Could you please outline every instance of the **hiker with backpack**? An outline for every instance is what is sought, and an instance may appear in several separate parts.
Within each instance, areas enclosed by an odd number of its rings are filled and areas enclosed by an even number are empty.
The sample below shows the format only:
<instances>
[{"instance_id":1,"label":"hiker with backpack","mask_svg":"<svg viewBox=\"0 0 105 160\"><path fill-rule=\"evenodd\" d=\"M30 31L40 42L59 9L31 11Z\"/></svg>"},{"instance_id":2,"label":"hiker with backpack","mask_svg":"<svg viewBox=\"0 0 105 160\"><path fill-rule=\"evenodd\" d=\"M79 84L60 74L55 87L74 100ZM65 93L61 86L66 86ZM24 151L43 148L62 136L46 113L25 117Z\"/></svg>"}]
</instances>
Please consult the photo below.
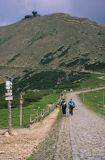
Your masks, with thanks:
<instances>
[{"instance_id":1,"label":"hiker with backpack","mask_svg":"<svg viewBox=\"0 0 105 160\"><path fill-rule=\"evenodd\" d=\"M62 98L60 105L61 106L63 115L67 114L66 113L66 109L67 105L65 100L63 99Z\"/></svg>"},{"instance_id":2,"label":"hiker with backpack","mask_svg":"<svg viewBox=\"0 0 105 160\"><path fill-rule=\"evenodd\" d=\"M73 115L73 110L75 107L75 103L71 98L70 101L68 103L69 110L69 114Z\"/></svg>"}]
</instances>

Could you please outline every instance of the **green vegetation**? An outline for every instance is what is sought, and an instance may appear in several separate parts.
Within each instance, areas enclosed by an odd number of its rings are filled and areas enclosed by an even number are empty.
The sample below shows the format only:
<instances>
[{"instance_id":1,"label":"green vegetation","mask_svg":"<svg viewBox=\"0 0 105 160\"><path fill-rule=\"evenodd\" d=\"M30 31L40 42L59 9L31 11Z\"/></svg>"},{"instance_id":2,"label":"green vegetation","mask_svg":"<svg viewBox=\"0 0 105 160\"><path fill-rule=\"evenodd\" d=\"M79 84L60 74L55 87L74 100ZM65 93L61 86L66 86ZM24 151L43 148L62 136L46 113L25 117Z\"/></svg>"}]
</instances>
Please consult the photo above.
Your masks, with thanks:
<instances>
[{"instance_id":1,"label":"green vegetation","mask_svg":"<svg viewBox=\"0 0 105 160\"><path fill-rule=\"evenodd\" d=\"M74 90L78 90L90 88L94 88L98 87L105 86L105 80L97 78L101 75L80 72L81 69L93 70L103 72L105 71L105 36L105 27L100 26L95 23L88 20L69 16L64 14L52 14L54 15L43 16L39 17L39 16L31 18L27 21L22 21L18 23L8 26L0 28L0 50L3 52L0 52L0 65L1 63L0 71L1 75L5 76L5 74L10 77L16 77L13 81L13 90L14 100L12 105L13 107L13 119L18 118L14 122L13 126L19 126L19 107L19 96L20 92L25 92L24 99L24 106L23 110L24 116L24 126L28 126L29 114L35 109L34 105L42 101L45 96L47 104L48 95L52 93L40 92L38 90L46 89L50 90L53 89L59 92L65 89L70 90L71 87ZM0 127L6 127L7 105L4 99L5 88L5 84L0 84ZM30 90L36 91L36 88L38 92L27 92ZM38 106L44 106L44 102ZM4 77L1 77L0 79L2 82ZM12 58L8 55L11 54Z\"/></svg>"},{"instance_id":2,"label":"green vegetation","mask_svg":"<svg viewBox=\"0 0 105 160\"><path fill-rule=\"evenodd\" d=\"M28 46L32 45L34 42L45 37L47 34L43 32L37 32L28 43Z\"/></svg>"},{"instance_id":3,"label":"green vegetation","mask_svg":"<svg viewBox=\"0 0 105 160\"><path fill-rule=\"evenodd\" d=\"M21 90L24 91L29 89L33 90L34 89L51 89L56 87L58 80L58 79L62 79L64 80L66 78L65 73L66 72L54 70L52 71L43 71L39 73L28 72L23 76L24 77L20 79L20 77L18 77L15 79L14 80L14 87L15 93L17 89L19 93Z\"/></svg>"},{"instance_id":4,"label":"green vegetation","mask_svg":"<svg viewBox=\"0 0 105 160\"><path fill-rule=\"evenodd\" d=\"M17 59L20 55L20 53L17 54L11 58L8 62L9 63L14 62L12 61L16 60L16 57Z\"/></svg>"},{"instance_id":5,"label":"green vegetation","mask_svg":"<svg viewBox=\"0 0 105 160\"><path fill-rule=\"evenodd\" d=\"M7 39L0 38L0 45L4 43L6 40Z\"/></svg>"},{"instance_id":6,"label":"green vegetation","mask_svg":"<svg viewBox=\"0 0 105 160\"><path fill-rule=\"evenodd\" d=\"M45 55L41 60L40 63L44 65L49 63L53 61L54 59L59 58L60 58L67 55L69 53L70 47L71 46L65 46L67 45L59 47L56 51L55 49L55 52L50 52Z\"/></svg>"},{"instance_id":7,"label":"green vegetation","mask_svg":"<svg viewBox=\"0 0 105 160\"><path fill-rule=\"evenodd\" d=\"M78 84L77 89L90 89L88 88L92 89L91 88L101 87L105 86L105 80L100 79L98 78L102 75L95 74L94 73L90 74L87 74L87 76L83 76L80 80L74 81L74 83Z\"/></svg>"},{"instance_id":8,"label":"green vegetation","mask_svg":"<svg viewBox=\"0 0 105 160\"><path fill-rule=\"evenodd\" d=\"M104 32L100 30L97 34L97 35L101 35L104 36L105 34L105 32Z\"/></svg>"},{"instance_id":9,"label":"green vegetation","mask_svg":"<svg viewBox=\"0 0 105 160\"><path fill-rule=\"evenodd\" d=\"M30 41L29 40L27 46L31 46L32 44L38 40L41 40L49 35L51 35L52 37L52 35L57 33L56 29L51 28L53 29L47 32L43 32L39 31L40 32L35 33L35 36L34 34Z\"/></svg>"},{"instance_id":10,"label":"green vegetation","mask_svg":"<svg viewBox=\"0 0 105 160\"><path fill-rule=\"evenodd\" d=\"M52 93L52 90L40 90L42 91L38 90L33 91L35 90L31 91L26 91L23 96L24 100L24 106L27 106L34 102L37 102L43 98L43 96L44 96L48 95ZM19 101L20 97L19 93L12 94L14 95L14 98L12 102L12 108L18 108L19 106ZM6 103L5 98L6 97L2 96L0 98L0 109L8 108L7 107L7 101Z\"/></svg>"},{"instance_id":11,"label":"green vegetation","mask_svg":"<svg viewBox=\"0 0 105 160\"><path fill-rule=\"evenodd\" d=\"M58 86L60 90L60 88L63 89L68 89L72 88L74 90L89 89L90 87L90 89L92 88L101 87L105 86L105 80L100 79L98 78L102 75L87 73L81 73L83 72L79 73L75 72L68 75L69 77L69 79L64 81L60 84Z\"/></svg>"},{"instance_id":12,"label":"green vegetation","mask_svg":"<svg viewBox=\"0 0 105 160\"><path fill-rule=\"evenodd\" d=\"M45 64L47 64L54 60L54 53L50 52L46 54L43 58L44 59L41 59L40 63L44 65Z\"/></svg>"},{"instance_id":13,"label":"green vegetation","mask_svg":"<svg viewBox=\"0 0 105 160\"><path fill-rule=\"evenodd\" d=\"M59 71L53 70L55 71L50 71L42 72L35 74L31 72L27 72L21 80L19 82L19 79L14 80L14 87L15 91L17 88L20 93L21 90L25 91L25 90L32 89L50 89L54 88L56 89L60 89L65 90L63 89L68 89L72 88L78 90L76 89L87 88L91 88L100 87L105 85L105 80L99 79L99 75L95 74L85 73L79 72L81 73L75 72L71 72L73 73L68 74L68 78L65 72ZM18 89L22 89L20 90ZM29 84L31 85L28 85Z\"/></svg>"},{"instance_id":14,"label":"green vegetation","mask_svg":"<svg viewBox=\"0 0 105 160\"><path fill-rule=\"evenodd\" d=\"M91 92L85 93L84 92L84 96L82 92L80 95L79 94L81 100L83 101L83 95L84 97L84 102L82 103L85 103L88 108L92 110L101 115L105 116L105 90L101 90L97 91Z\"/></svg>"},{"instance_id":15,"label":"green vegetation","mask_svg":"<svg viewBox=\"0 0 105 160\"><path fill-rule=\"evenodd\" d=\"M86 69L104 72L105 68L105 36L104 38L105 32L105 27L103 27L85 19L78 18L69 16L65 14L59 13L61 14L55 14L43 16L39 16L35 17L7 26L0 28L0 50L3 52L0 52L0 64L3 66L0 69L0 73L8 75L6 76L11 76L18 77L19 75L24 76L23 70L30 69L36 69L36 72L45 71L46 68L52 70L54 67L57 70L63 70L72 72L73 71L80 71L81 68ZM48 55L48 53L52 53L52 55ZM11 53L12 57L8 55ZM1 77L0 79L2 82L3 80Z\"/></svg>"},{"instance_id":16,"label":"green vegetation","mask_svg":"<svg viewBox=\"0 0 105 160\"><path fill-rule=\"evenodd\" d=\"M63 46L61 46L57 49L58 53L59 51L63 51L61 50L65 47Z\"/></svg>"},{"instance_id":17,"label":"green vegetation","mask_svg":"<svg viewBox=\"0 0 105 160\"><path fill-rule=\"evenodd\" d=\"M67 47L67 46L59 48L58 49L57 51L59 51L58 55L58 59L59 58L68 54L70 49L70 46Z\"/></svg>"},{"instance_id":18,"label":"green vegetation","mask_svg":"<svg viewBox=\"0 0 105 160\"><path fill-rule=\"evenodd\" d=\"M102 75L88 73L78 72L72 72L68 74L67 74L63 71L51 70L53 71L48 71L42 72L35 74L34 71L27 71L21 79L21 77L17 77L13 82L13 94L17 96L18 94L19 96L20 92L26 92L27 90L46 89L52 89L61 90L67 89L67 90L71 88L74 90L78 90L92 88L100 87L105 86L105 80L100 79L98 78ZM5 86L5 84L1 84L3 85L0 85L0 100L1 100L0 104L2 103L2 99L4 99L4 97L1 97L4 95L5 91L4 92ZM36 96L38 94L37 92ZM30 95L26 96L29 97L29 96ZM17 97L16 99L18 99Z\"/></svg>"},{"instance_id":19,"label":"green vegetation","mask_svg":"<svg viewBox=\"0 0 105 160\"><path fill-rule=\"evenodd\" d=\"M85 69L90 70L97 71L95 70L99 71L101 70L102 71L103 70L104 72L105 64L105 63L102 63L99 62L91 64L86 64L85 67Z\"/></svg>"},{"instance_id":20,"label":"green vegetation","mask_svg":"<svg viewBox=\"0 0 105 160\"><path fill-rule=\"evenodd\" d=\"M5 37L0 37L0 45L1 45L7 41L11 39L12 36L11 36L4 38Z\"/></svg>"},{"instance_id":21,"label":"green vegetation","mask_svg":"<svg viewBox=\"0 0 105 160\"><path fill-rule=\"evenodd\" d=\"M51 91L50 94L45 96L43 94L43 97L38 101L37 99L37 102L34 102L34 99L32 103L31 101L31 104L27 106L24 106L25 102L24 100L23 109L23 125L24 127L28 127L29 125L30 114L33 113L39 112L43 109L47 107L47 104L51 104L56 102L58 98L59 94L56 93L52 94L51 95ZM4 128L7 127L8 123L7 125L7 120L8 114L7 116L8 112L8 109L0 109L0 128ZM12 115L13 127L19 127L19 107L15 108L12 108ZM40 94L42 94L40 90L39 98L40 98L41 95ZM32 101L32 97L31 95L31 99ZM32 96L32 93L31 94Z\"/></svg>"},{"instance_id":22,"label":"green vegetation","mask_svg":"<svg viewBox=\"0 0 105 160\"><path fill-rule=\"evenodd\" d=\"M30 113L34 113L37 111L39 111L49 103L52 103L56 101L58 96L61 91L65 89L69 91L71 87L73 90L77 90L93 88L105 86L105 80L99 79L99 76L101 75L95 74L85 73L79 72L81 73L74 72L68 75L68 79L66 79L66 74L62 72L44 72L40 74L35 75L33 71L27 72L29 71L27 71L23 78L19 82L18 79L15 79L14 84L13 90L14 92L14 98L12 106L12 110L13 124L14 127L18 127L19 125L19 93L21 92L17 89L21 88L22 89L21 91L24 91L25 95L23 95L24 99L23 114L23 126L27 127L29 124L29 117ZM7 127L7 104L4 99L4 95L3 98L1 95L0 102L0 127ZM30 86L25 90L26 84L29 84L30 82ZM39 89L47 88L47 90L39 90ZM97 102L97 104L100 104L100 102ZM0 89L3 89L3 85L2 88ZM63 82L62 80L63 78ZM47 81L47 85L46 83Z\"/></svg>"},{"instance_id":23,"label":"green vegetation","mask_svg":"<svg viewBox=\"0 0 105 160\"><path fill-rule=\"evenodd\" d=\"M61 66L68 67L72 67L76 65L80 65L84 64L85 65L89 60L90 59L82 58L78 58L74 59L72 62L66 63L64 63L64 62L60 64L60 68Z\"/></svg>"}]
</instances>

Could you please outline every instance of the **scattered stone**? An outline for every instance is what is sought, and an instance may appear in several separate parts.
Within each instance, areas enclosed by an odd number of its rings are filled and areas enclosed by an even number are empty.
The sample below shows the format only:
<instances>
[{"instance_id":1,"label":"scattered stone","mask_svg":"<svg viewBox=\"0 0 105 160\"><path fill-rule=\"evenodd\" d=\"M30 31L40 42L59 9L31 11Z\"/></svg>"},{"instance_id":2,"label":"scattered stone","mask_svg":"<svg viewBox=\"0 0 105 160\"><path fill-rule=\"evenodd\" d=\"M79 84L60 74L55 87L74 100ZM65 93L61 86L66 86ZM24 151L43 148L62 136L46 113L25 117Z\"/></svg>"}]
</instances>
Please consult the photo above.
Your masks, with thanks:
<instances>
[{"instance_id":1,"label":"scattered stone","mask_svg":"<svg viewBox=\"0 0 105 160\"><path fill-rule=\"evenodd\" d=\"M13 136L17 136L17 132L15 131L13 131L12 134Z\"/></svg>"},{"instance_id":2,"label":"scattered stone","mask_svg":"<svg viewBox=\"0 0 105 160\"><path fill-rule=\"evenodd\" d=\"M6 152L4 151L0 151L0 154L4 154Z\"/></svg>"},{"instance_id":3,"label":"scattered stone","mask_svg":"<svg viewBox=\"0 0 105 160\"><path fill-rule=\"evenodd\" d=\"M11 136L8 132L7 130L4 134L5 137L10 137Z\"/></svg>"}]
</instances>

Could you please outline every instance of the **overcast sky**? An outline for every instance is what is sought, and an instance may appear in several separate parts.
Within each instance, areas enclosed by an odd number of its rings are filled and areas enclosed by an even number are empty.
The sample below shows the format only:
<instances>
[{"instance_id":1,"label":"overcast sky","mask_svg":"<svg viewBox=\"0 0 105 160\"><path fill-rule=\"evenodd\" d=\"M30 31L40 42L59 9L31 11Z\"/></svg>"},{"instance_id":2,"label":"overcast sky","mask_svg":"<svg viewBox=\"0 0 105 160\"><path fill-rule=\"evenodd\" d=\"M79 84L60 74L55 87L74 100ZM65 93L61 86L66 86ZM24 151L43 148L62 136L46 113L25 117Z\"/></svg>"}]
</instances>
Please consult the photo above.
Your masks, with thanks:
<instances>
[{"instance_id":1,"label":"overcast sky","mask_svg":"<svg viewBox=\"0 0 105 160\"><path fill-rule=\"evenodd\" d=\"M22 19L25 15L30 14L31 14L32 10L33 10L37 11L40 15L44 15L59 12L61 12L70 14L72 16L76 16L81 17L88 18L100 24L105 24L105 0L0 0L0 26L5 25L7 25L13 23Z\"/></svg>"}]
</instances>

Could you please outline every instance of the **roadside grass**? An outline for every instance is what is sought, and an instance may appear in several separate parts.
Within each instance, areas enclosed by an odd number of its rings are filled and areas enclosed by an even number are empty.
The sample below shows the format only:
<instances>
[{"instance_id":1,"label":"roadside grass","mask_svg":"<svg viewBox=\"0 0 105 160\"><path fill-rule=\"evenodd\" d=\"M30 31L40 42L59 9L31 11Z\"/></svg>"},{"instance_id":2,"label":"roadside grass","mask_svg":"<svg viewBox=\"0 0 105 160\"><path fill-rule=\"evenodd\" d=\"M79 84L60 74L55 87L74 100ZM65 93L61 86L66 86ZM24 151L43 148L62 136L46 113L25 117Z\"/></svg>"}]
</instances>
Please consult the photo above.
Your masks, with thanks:
<instances>
[{"instance_id":1,"label":"roadside grass","mask_svg":"<svg viewBox=\"0 0 105 160\"><path fill-rule=\"evenodd\" d=\"M105 117L105 90L100 90L98 91L90 92L86 93L82 93L79 95L81 102L82 100L84 104L90 109L98 114L99 114Z\"/></svg>"},{"instance_id":2,"label":"roadside grass","mask_svg":"<svg viewBox=\"0 0 105 160\"><path fill-rule=\"evenodd\" d=\"M77 84L76 90L87 89L92 88L101 87L105 86L105 80L101 79L98 78L102 75L97 74L93 74L95 73L91 74L88 76L84 77L78 81L77 82L73 82Z\"/></svg>"},{"instance_id":3,"label":"roadside grass","mask_svg":"<svg viewBox=\"0 0 105 160\"><path fill-rule=\"evenodd\" d=\"M99 87L101 87L105 86L105 80L101 79L98 78L101 76L101 75L93 73L82 73L79 75L71 76L71 79L58 86L58 88L63 90L65 89L70 90L71 88L75 91L79 90L88 89Z\"/></svg>"},{"instance_id":4,"label":"roadside grass","mask_svg":"<svg viewBox=\"0 0 105 160\"><path fill-rule=\"evenodd\" d=\"M59 96L59 94L55 93L54 94L50 94L45 96L37 102L34 102L30 105L26 107L23 107L23 127L27 127L29 126L30 114L33 113L39 112L43 109L47 107L47 104L51 103L49 104L51 104L57 101L57 100ZM7 122L8 118L7 120L8 116L8 109L0 109L0 128L7 128L8 124ZM19 127L19 108L12 108L12 127L14 128Z\"/></svg>"},{"instance_id":5,"label":"roadside grass","mask_svg":"<svg viewBox=\"0 0 105 160\"><path fill-rule=\"evenodd\" d=\"M24 96L23 113L23 127L28 127L29 125L29 118L31 113L36 113L42 111L40 110L47 107L45 106L49 103L53 103L56 102L57 99L61 92L66 89L67 90L73 89L73 91L78 90L87 89L92 88L101 87L105 86L105 80L104 80L97 78L101 75L95 74L88 74L78 77L74 78L73 80L68 82L63 85L59 85L55 88L57 89L39 90L26 92ZM103 107L99 107L98 104L100 104L102 100L102 97L101 92L105 92L103 91L95 91L97 92L86 93L84 93L85 97L85 102L87 106L91 106L91 109L104 115L105 114L105 110ZM1 97L0 100L0 128L7 128L8 125L7 120L8 116L8 112L7 105L4 99L4 97ZM19 127L19 97L17 96L16 100L14 97L14 101L12 107L12 119L13 127ZM83 99L83 95L81 93L80 98ZM93 94L95 93L95 95Z\"/></svg>"}]
</instances>

